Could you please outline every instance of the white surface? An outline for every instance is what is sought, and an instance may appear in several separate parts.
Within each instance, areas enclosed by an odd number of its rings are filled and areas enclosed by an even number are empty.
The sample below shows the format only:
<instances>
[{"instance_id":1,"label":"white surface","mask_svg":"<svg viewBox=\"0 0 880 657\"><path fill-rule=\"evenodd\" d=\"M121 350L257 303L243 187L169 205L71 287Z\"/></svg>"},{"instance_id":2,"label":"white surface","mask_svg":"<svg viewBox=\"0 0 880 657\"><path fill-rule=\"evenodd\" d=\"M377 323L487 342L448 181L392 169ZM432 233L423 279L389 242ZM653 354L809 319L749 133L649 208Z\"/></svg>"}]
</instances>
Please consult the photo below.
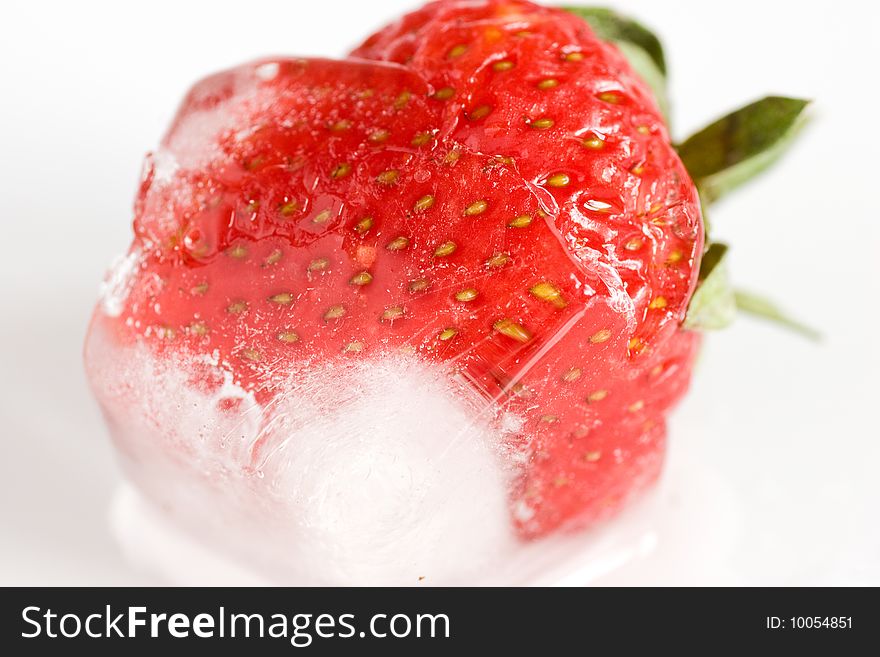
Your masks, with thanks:
<instances>
[{"instance_id":1,"label":"white surface","mask_svg":"<svg viewBox=\"0 0 880 657\"><path fill-rule=\"evenodd\" d=\"M880 361L877 333L880 290L880 241L876 204L877 112L880 105L873 67L880 57L875 31L880 9L857 0L833 4L741 1L734 7L694 1L618 0L606 3L640 17L663 37L670 62L676 133L681 136L724 111L770 91L815 98L814 121L792 153L776 169L712 212L717 233L733 244L732 270L743 286L767 291L826 335L820 346L746 320L709 339L692 392L672 421L670 467L644 530L654 537L641 555L592 580L599 583L657 583L880 584L880 446L876 415ZM414 2L284 2L249 2L57 3L8 1L0 5L4 36L0 41L0 187L4 236L0 270L2 366L0 420L3 453L0 468L0 584L130 584L157 581L127 566L111 536L106 514L119 477L102 422L86 388L80 361L81 341L103 271L130 240L130 210L143 153L156 143L187 87L205 73L268 53L336 56Z\"/></svg>"}]
</instances>

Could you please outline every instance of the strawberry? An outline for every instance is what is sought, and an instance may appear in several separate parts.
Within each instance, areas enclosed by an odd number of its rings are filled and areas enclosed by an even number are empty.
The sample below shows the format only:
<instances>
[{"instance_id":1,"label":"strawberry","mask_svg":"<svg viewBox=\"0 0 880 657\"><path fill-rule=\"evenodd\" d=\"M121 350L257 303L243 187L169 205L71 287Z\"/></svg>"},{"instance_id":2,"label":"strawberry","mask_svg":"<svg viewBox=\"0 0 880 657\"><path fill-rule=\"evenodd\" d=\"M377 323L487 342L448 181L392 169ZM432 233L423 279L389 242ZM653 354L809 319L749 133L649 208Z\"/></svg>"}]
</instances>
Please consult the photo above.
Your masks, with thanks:
<instances>
[{"instance_id":1,"label":"strawberry","mask_svg":"<svg viewBox=\"0 0 880 657\"><path fill-rule=\"evenodd\" d=\"M516 0L433 2L372 36L346 60L274 59L248 64L203 80L191 90L157 153L148 158L137 200L128 275L117 277L115 294L95 312L87 354L93 386L112 424L122 421L104 377L97 340L146 349L160 361L184 358L191 387L221 392L230 380L264 411L263 425L274 423L271 409L292 379L396 356L412 359L465 386L480 403L474 417L517 418L501 446L517 466L508 495L511 521L522 537L540 537L558 528L583 527L610 515L657 478L663 461L666 414L687 388L699 340L700 321L685 325L692 296L707 317L711 299L693 297L698 284L721 270L700 268L705 240L698 190L670 139L659 99L616 46L590 29L622 24L608 14L567 12ZM713 179L756 153L742 148L718 166L706 165L696 181ZM239 476L251 476L277 445L256 441ZM242 398L221 400L226 413L243 416ZM711 138L688 156L694 162L720 143Z\"/></svg>"}]
</instances>

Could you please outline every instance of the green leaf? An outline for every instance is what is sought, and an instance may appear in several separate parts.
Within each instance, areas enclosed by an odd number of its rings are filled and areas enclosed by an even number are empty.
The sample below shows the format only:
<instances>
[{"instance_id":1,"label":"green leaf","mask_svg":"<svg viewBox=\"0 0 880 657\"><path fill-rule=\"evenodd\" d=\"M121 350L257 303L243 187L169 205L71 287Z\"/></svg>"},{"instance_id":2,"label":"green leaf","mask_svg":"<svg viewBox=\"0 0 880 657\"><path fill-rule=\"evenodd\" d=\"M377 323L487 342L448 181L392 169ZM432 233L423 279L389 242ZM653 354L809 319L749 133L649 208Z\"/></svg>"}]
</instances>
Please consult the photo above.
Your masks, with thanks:
<instances>
[{"instance_id":1,"label":"green leaf","mask_svg":"<svg viewBox=\"0 0 880 657\"><path fill-rule=\"evenodd\" d=\"M813 340L819 340L821 336L818 331L795 320L786 315L775 303L759 295L737 290L735 294L735 301L738 310L765 320L770 321L797 332L806 337Z\"/></svg>"},{"instance_id":2,"label":"green leaf","mask_svg":"<svg viewBox=\"0 0 880 657\"><path fill-rule=\"evenodd\" d=\"M648 86L653 94L660 110L668 123L669 111L669 104L666 81L666 77L647 53L639 47L627 42L615 42L617 46L632 67Z\"/></svg>"},{"instance_id":3,"label":"green leaf","mask_svg":"<svg viewBox=\"0 0 880 657\"><path fill-rule=\"evenodd\" d=\"M739 311L769 321L796 332L812 340L817 340L822 337L816 330L791 318L773 302L762 296L752 293L733 289L729 279L726 262L728 247L720 243L711 243L702 258L697 288L691 299L684 323L685 328L693 330L715 330L725 328L731 324Z\"/></svg>"},{"instance_id":4,"label":"green leaf","mask_svg":"<svg viewBox=\"0 0 880 657\"><path fill-rule=\"evenodd\" d=\"M586 20L598 37L615 44L636 72L651 89L664 116L669 117L669 106L666 85L666 62L661 42L652 32L637 22L605 8L563 7L563 9Z\"/></svg>"},{"instance_id":5,"label":"green leaf","mask_svg":"<svg viewBox=\"0 0 880 657\"><path fill-rule=\"evenodd\" d=\"M722 329L731 324L736 315L737 306L733 288L729 279L726 263L727 246L720 243L711 243L703 256L701 263L698 286L691 299L684 323L685 328L699 330L704 329L709 330Z\"/></svg>"},{"instance_id":6,"label":"green leaf","mask_svg":"<svg viewBox=\"0 0 880 657\"><path fill-rule=\"evenodd\" d=\"M792 98L771 96L759 100L729 114L696 133L678 146L679 155L707 202L714 201L762 171L775 161L790 143L797 130L803 123L804 111L810 101Z\"/></svg>"},{"instance_id":7,"label":"green leaf","mask_svg":"<svg viewBox=\"0 0 880 657\"><path fill-rule=\"evenodd\" d=\"M635 21L606 8L571 7L567 6L561 8L579 16L588 22L593 30L601 39L618 43L627 43L638 47L648 55L660 73L665 76L667 69L662 45L659 39L647 28Z\"/></svg>"}]
</instances>

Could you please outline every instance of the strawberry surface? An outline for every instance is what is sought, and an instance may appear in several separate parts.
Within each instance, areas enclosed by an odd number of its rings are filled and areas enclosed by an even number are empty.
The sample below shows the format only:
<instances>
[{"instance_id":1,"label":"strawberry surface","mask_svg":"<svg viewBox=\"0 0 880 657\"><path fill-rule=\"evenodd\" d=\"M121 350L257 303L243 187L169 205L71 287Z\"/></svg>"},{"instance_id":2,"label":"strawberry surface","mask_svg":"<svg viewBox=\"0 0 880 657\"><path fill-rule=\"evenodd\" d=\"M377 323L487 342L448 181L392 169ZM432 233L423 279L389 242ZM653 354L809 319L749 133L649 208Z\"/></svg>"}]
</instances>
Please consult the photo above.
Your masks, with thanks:
<instances>
[{"instance_id":1,"label":"strawberry surface","mask_svg":"<svg viewBox=\"0 0 880 657\"><path fill-rule=\"evenodd\" d=\"M207 355L268 410L289 380L315 367L403 354L436 368L480 396L482 414L517 417L519 429L504 440L518 467L509 496L512 522L528 538L602 519L657 477L662 462L666 413L687 387L698 335L680 328L696 282L703 239L697 192L671 145L661 113L650 93L616 49L596 37L579 17L525 2L491 1L432 3L371 37L348 60L282 59L260 61L205 79L191 91L157 153L148 159L136 207L133 258L137 264L118 315L97 310L94 324L123 344L145 345L161 359L178 354ZM194 369L193 387L221 390L218 378ZM249 446L253 470L265 458L264 445Z\"/></svg>"}]
</instances>

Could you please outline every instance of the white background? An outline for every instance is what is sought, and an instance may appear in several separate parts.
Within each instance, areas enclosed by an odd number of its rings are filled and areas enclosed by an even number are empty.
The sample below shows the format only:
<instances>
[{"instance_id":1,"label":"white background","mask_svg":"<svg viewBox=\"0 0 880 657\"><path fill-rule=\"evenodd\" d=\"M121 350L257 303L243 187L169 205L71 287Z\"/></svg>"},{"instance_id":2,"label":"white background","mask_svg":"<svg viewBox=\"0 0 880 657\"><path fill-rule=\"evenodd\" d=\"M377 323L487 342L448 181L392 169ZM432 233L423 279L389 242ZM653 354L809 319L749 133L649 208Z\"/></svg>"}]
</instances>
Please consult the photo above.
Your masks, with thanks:
<instances>
[{"instance_id":1,"label":"white background","mask_svg":"<svg viewBox=\"0 0 880 657\"><path fill-rule=\"evenodd\" d=\"M732 269L739 284L768 293L826 336L820 346L760 323L741 320L730 330L710 337L690 396L673 418L671 456L656 523L657 550L599 580L605 583L657 583L880 584L880 435L878 419L880 244L877 173L880 156L880 106L876 82L878 8L866 2L697 1L618 0L606 3L642 19L663 37L669 61L676 136L682 137L715 116L763 94L775 92L815 99L812 124L780 166L712 212L717 233L732 244ZM0 584L132 584L152 581L126 566L107 530L107 507L119 477L100 416L87 390L81 366L81 343L104 268L130 241L131 206L143 154L157 142L188 86L206 73L266 54L339 56L369 33L415 3L409 1L277 0L127 3L6 1L0 5L0 309L0 450Z\"/></svg>"}]
</instances>

